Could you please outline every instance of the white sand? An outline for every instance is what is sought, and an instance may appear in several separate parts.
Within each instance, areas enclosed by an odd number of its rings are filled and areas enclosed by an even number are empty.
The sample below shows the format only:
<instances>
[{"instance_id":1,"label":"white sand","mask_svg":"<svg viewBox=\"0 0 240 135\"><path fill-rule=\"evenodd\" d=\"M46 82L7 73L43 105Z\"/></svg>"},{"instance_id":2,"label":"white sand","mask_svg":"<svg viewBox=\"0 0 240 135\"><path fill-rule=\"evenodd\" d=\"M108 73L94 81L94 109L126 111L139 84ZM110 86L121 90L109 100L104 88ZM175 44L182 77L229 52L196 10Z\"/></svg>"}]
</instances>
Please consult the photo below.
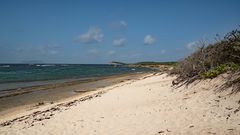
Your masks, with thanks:
<instances>
[{"instance_id":1,"label":"white sand","mask_svg":"<svg viewBox=\"0 0 240 135\"><path fill-rule=\"evenodd\" d=\"M54 109L34 115L31 114L20 119L16 120L9 125L0 127L0 134L35 135L40 134L38 135L50 134L54 135L63 134L71 135L75 134L90 135L94 134L99 135L123 135L127 134L132 135L144 135L167 134L179 135L196 134L213 134L222 135L233 134L240 135L240 111L236 110L240 108L240 104L238 103L240 99L240 94L233 95L229 96L227 91L219 93L215 93L213 90L217 84L219 84L218 80L209 81L203 81L197 84L194 84L188 88L182 87L177 89L171 88L171 82L175 77L167 77L165 73L162 75L154 75L147 78L143 78L134 81L132 80L98 90L94 96L80 99L83 100L90 98L90 100L82 101L75 101L72 106L66 106L71 101L66 101L65 106L62 104L58 106L59 110ZM48 105L38 109L43 111L53 106ZM25 115L31 113L26 111Z\"/></svg>"}]
</instances>

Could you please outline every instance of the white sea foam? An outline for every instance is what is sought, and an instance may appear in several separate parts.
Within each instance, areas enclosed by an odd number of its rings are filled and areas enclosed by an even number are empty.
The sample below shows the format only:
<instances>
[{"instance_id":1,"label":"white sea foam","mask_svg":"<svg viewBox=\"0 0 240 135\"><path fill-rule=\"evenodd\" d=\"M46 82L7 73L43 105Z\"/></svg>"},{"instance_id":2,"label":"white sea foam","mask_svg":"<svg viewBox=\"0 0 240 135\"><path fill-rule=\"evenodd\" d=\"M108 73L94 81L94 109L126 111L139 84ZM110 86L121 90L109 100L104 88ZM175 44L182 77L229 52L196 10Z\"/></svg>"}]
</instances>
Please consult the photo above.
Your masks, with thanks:
<instances>
[{"instance_id":1,"label":"white sea foam","mask_svg":"<svg viewBox=\"0 0 240 135\"><path fill-rule=\"evenodd\" d=\"M57 65L51 64L46 65L48 64L44 65L42 65L42 67L51 66L55 66Z\"/></svg>"},{"instance_id":2,"label":"white sea foam","mask_svg":"<svg viewBox=\"0 0 240 135\"><path fill-rule=\"evenodd\" d=\"M0 67L5 68L7 68L11 66L9 65L4 65L0 66Z\"/></svg>"},{"instance_id":3,"label":"white sea foam","mask_svg":"<svg viewBox=\"0 0 240 135\"><path fill-rule=\"evenodd\" d=\"M56 65L49 64L45 64L43 65L35 65L38 67L45 67L54 66Z\"/></svg>"}]
</instances>

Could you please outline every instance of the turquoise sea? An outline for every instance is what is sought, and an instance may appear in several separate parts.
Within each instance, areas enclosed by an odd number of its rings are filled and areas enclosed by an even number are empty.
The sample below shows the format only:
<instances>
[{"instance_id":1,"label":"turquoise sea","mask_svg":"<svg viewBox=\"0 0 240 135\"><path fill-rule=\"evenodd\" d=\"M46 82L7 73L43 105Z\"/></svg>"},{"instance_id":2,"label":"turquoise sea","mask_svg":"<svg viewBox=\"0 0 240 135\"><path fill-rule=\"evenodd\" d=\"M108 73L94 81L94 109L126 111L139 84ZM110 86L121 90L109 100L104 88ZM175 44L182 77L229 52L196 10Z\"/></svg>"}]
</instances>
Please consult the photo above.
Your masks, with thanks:
<instances>
[{"instance_id":1,"label":"turquoise sea","mask_svg":"<svg viewBox=\"0 0 240 135\"><path fill-rule=\"evenodd\" d=\"M20 87L36 85L42 84L46 84L50 82L60 81L66 80L81 79L88 78L101 77L122 74L127 73L146 72L151 70L147 68L135 67L121 66L117 66L106 64L0 64L0 90L6 89L10 89Z\"/></svg>"}]
</instances>

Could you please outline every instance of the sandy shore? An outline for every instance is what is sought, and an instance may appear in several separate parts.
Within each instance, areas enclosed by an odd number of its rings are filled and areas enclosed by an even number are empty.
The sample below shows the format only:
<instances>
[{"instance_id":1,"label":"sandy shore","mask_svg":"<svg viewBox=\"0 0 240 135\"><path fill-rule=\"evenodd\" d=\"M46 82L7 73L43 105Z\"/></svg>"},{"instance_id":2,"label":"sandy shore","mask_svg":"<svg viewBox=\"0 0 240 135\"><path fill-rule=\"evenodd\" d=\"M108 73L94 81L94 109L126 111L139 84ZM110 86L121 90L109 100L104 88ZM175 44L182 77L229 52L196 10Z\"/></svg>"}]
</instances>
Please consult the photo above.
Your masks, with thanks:
<instances>
[{"instance_id":1,"label":"sandy shore","mask_svg":"<svg viewBox=\"0 0 240 135\"><path fill-rule=\"evenodd\" d=\"M124 134L137 135L180 134L184 135L189 134L208 134L225 135L240 134L240 94L229 95L229 90L222 92L218 92L214 91L221 82L219 79L213 80L208 80L193 84L187 88L186 87L174 88L170 85L174 77L170 77L165 74L150 74L138 79L130 80L106 87L93 92L87 93L83 96L67 100L61 103L48 105L3 119L1 119L0 134L16 134L20 135L52 134L75 134L90 135L94 134L99 135L122 135Z\"/></svg>"},{"instance_id":2,"label":"sandy shore","mask_svg":"<svg viewBox=\"0 0 240 135\"><path fill-rule=\"evenodd\" d=\"M34 109L44 105L49 104L58 103L67 99L71 99L74 97L78 97L85 94L90 91L94 91L100 88L102 88L116 84L124 81L138 78L148 73L132 73L130 74L124 74L108 76L89 79L83 79L63 82L53 83L48 84L44 85L37 85L30 87L22 87L16 88L18 89L0 91L0 119L4 118L8 115L12 115L14 113L18 113L22 111Z\"/></svg>"}]
</instances>

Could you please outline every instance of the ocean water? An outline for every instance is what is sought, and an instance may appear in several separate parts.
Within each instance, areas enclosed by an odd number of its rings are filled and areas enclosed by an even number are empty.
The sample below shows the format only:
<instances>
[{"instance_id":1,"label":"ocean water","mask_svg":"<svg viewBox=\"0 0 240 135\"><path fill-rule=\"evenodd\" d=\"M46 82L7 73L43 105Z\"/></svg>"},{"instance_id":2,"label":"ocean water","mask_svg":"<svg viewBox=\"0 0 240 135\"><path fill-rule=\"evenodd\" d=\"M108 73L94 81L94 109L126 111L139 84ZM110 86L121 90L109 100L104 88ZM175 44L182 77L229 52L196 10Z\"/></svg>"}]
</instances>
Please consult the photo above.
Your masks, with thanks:
<instances>
[{"instance_id":1,"label":"ocean water","mask_svg":"<svg viewBox=\"0 0 240 135\"><path fill-rule=\"evenodd\" d=\"M130 67L124 66L102 65L94 65L60 64L34 64L30 65L26 64L1 64L0 67L0 115L2 115L1 112L7 110L11 108L18 107L24 105L35 105L41 102L47 103L54 102L77 95L82 94L75 91L86 91L111 85L112 84L120 82L123 80L130 79L140 75L136 72L143 72L152 71L152 70L145 68ZM101 77L107 76L111 76L112 74L117 76L107 77L103 79ZM137 74L127 74L124 73L135 73ZM118 76L118 74L126 74L124 75Z\"/></svg>"},{"instance_id":2,"label":"ocean water","mask_svg":"<svg viewBox=\"0 0 240 135\"><path fill-rule=\"evenodd\" d=\"M71 79L75 79L93 77L97 77L113 75L128 73L141 72L151 71L147 68L134 67L120 66L107 65L99 64L0 64L0 84L14 82L28 82L41 81L52 80Z\"/></svg>"}]
</instances>

